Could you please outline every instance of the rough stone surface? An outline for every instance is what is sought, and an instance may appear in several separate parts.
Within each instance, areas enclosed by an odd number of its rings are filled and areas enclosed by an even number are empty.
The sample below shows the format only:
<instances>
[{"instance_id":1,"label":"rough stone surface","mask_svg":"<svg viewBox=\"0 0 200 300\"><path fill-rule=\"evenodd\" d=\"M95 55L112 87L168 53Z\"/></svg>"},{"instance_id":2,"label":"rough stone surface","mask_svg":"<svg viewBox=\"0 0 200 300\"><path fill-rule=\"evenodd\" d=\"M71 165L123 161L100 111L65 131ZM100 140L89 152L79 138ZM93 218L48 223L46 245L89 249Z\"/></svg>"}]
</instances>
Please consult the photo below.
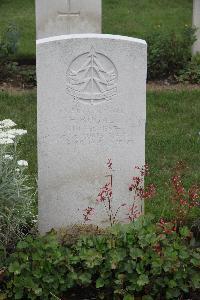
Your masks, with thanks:
<instances>
[{"instance_id":1,"label":"rough stone surface","mask_svg":"<svg viewBox=\"0 0 200 300\"><path fill-rule=\"evenodd\" d=\"M68 34L87 33L101 33L101 0L36 0L36 25L37 39L46 38L52 36L64 35Z\"/></svg>"},{"instance_id":2,"label":"rough stone surface","mask_svg":"<svg viewBox=\"0 0 200 300\"><path fill-rule=\"evenodd\" d=\"M197 40L194 45L193 48L193 54L197 54L195 53L200 52L200 0L193 0L193 26L197 28L196 37L197 35Z\"/></svg>"},{"instance_id":3,"label":"rough stone surface","mask_svg":"<svg viewBox=\"0 0 200 300\"><path fill-rule=\"evenodd\" d=\"M101 187L112 178L113 190L113 212L115 213L120 205L127 203L132 203L132 195L128 188L134 174L134 165L145 165L145 140L146 96L147 49L145 41L131 38L108 35L84 34L55 37L37 41L37 69L38 91L38 152L39 174L39 227L41 232L49 231L52 227L57 228L83 223L83 210L89 206L96 207L96 212L92 219L92 223L104 226L109 225L107 216L102 205L96 206L96 198ZM125 222L127 218L127 207L122 207L117 216L118 222ZM109 170L106 164L108 159L112 159L113 169ZM138 210L142 209L140 201Z\"/></svg>"}]
</instances>

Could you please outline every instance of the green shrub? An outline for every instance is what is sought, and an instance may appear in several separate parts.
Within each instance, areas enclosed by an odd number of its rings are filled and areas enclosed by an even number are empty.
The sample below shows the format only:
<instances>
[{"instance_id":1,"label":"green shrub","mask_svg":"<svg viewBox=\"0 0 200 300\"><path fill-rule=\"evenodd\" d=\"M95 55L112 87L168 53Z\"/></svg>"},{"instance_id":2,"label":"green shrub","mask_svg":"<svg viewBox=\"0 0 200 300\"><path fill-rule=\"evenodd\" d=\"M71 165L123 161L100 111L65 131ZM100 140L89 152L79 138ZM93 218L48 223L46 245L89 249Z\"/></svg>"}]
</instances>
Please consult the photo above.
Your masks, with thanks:
<instances>
[{"instance_id":1,"label":"green shrub","mask_svg":"<svg viewBox=\"0 0 200 300\"><path fill-rule=\"evenodd\" d=\"M180 34L173 32L154 31L151 35L146 36L146 40L148 45L148 79L151 80L160 79L164 79L169 77L173 77L179 73L188 63L191 59L191 47L195 40L195 30L187 27Z\"/></svg>"},{"instance_id":2,"label":"green shrub","mask_svg":"<svg viewBox=\"0 0 200 300\"><path fill-rule=\"evenodd\" d=\"M18 49L19 35L17 28L13 25L9 25L5 32L0 36L0 80L4 80L5 82L6 77L10 76L15 70L13 63L11 61L12 57L16 54Z\"/></svg>"},{"instance_id":3,"label":"green shrub","mask_svg":"<svg viewBox=\"0 0 200 300\"><path fill-rule=\"evenodd\" d=\"M179 76L177 76L177 80L180 82L186 82L194 84L200 84L200 54L196 54L196 55L192 57L192 59L182 71L181 70Z\"/></svg>"},{"instance_id":4,"label":"green shrub","mask_svg":"<svg viewBox=\"0 0 200 300\"><path fill-rule=\"evenodd\" d=\"M94 291L95 295L100 299L132 299L131 296L143 296L143 299L178 299L200 289L199 269L200 265L200 250L190 248L188 244L190 237L190 232L186 227L182 227L179 233L173 232L166 234L161 227L153 223L152 218L148 216L139 218L136 222L126 225L116 225L106 233L96 236L83 237L70 247L58 242L54 233L41 237L34 238L28 237L19 243L16 252L10 256L7 278L7 299L54 299L63 295L72 288L78 290L85 288L89 291Z\"/></svg>"},{"instance_id":5,"label":"green shrub","mask_svg":"<svg viewBox=\"0 0 200 300\"><path fill-rule=\"evenodd\" d=\"M11 279L8 283L8 295L9 299L56 299L51 294L60 294L65 291L73 285L72 276L68 279L71 269L69 261L70 257L70 250L60 245L57 240L55 234L51 233L44 237L39 237L35 239L30 236L23 241L19 242L16 253L11 256L9 268L9 274L11 275Z\"/></svg>"},{"instance_id":6,"label":"green shrub","mask_svg":"<svg viewBox=\"0 0 200 300\"><path fill-rule=\"evenodd\" d=\"M17 53L19 37L19 34L17 29L15 25L9 25L7 29L5 31L0 38L0 59L1 61L7 59L8 59L13 55Z\"/></svg>"}]
</instances>

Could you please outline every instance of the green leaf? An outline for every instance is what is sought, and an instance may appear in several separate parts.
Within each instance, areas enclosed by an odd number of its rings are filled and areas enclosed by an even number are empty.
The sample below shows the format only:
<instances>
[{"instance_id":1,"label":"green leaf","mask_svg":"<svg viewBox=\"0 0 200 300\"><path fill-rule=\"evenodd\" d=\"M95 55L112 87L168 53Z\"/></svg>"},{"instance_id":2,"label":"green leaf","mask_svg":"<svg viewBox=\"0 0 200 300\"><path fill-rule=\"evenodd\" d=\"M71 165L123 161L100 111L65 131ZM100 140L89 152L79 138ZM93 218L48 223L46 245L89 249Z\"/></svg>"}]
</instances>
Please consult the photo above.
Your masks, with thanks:
<instances>
[{"instance_id":1,"label":"green leaf","mask_svg":"<svg viewBox=\"0 0 200 300\"><path fill-rule=\"evenodd\" d=\"M199 274L196 273L195 275L194 273L191 279L192 283L194 287L194 289L200 289L200 278Z\"/></svg>"},{"instance_id":2,"label":"green leaf","mask_svg":"<svg viewBox=\"0 0 200 300\"><path fill-rule=\"evenodd\" d=\"M179 297L180 295L180 290L177 288L172 289L168 288L166 293L167 299L173 299L174 300L174 299Z\"/></svg>"},{"instance_id":3,"label":"green leaf","mask_svg":"<svg viewBox=\"0 0 200 300\"><path fill-rule=\"evenodd\" d=\"M168 284L170 288L174 288L178 285L177 284L175 280L169 280L169 284Z\"/></svg>"},{"instance_id":4,"label":"green leaf","mask_svg":"<svg viewBox=\"0 0 200 300\"><path fill-rule=\"evenodd\" d=\"M18 290L15 294L15 299L22 299L23 297L23 290Z\"/></svg>"},{"instance_id":5,"label":"green leaf","mask_svg":"<svg viewBox=\"0 0 200 300\"><path fill-rule=\"evenodd\" d=\"M8 269L10 273L14 273L15 275L19 275L21 271L20 266L20 265L16 260L15 262L11 263Z\"/></svg>"},{"instance_id":6,"label":"green leaf","mask_svg":"<svg viewBox=\"0 0 200 300\"><path fill-rule=\"evenodd\" d=\"M105 285L104 280L105 279L99 278L98 278L96 282L96 286L97 290L99 288L101 288Z\"/></svg>"},{"instance_id":7,"label":"green leaf","mask_svg":"<svg viewBox=\"0 0 200 300\"><path fill-rule=\"evenodd\" d=\"M150 296L150 295L146 295L142 297L142 300L153 300L155 299Z\"/></svg>"},{"instance_id":8,"label":"green leaf","mask_svg":"<svg viewBox=\"0 0 200 300\"><path fill-rule=\"evenodd\" d=\"M140 258L142 258L144 256L144 252L139 248L133 247L134 248L130 248L130 254L131 258L136 259L139 257Z\"/></svg>"},{"instance_id":9,"label":"green leaf","mask_svg":"<svg viewBox=\"0 0 200 300\"><path fill-rule=\"evenodd\" d=\"M17 246L17 249L21 250L24 249L29 248L30 245L26 242L24 241L20 241Z\"/></svg>"},{"instance_id":10,"label":"green leaf","mask_svg":"<svg viewBox=\"0 0 200 300\"><path fill-rule=\"evenodd\" d=\"M133 295L128 294L124 296L123 300L134 300L135 299Z\"/></svg>"},{"instance_id":11,"label":"green leaf","mask_svg":"<svg viewBox=\"0 0 200 300\"><path fill-rule=\"evenodd\" d=\"M190 230L185 226L183 227L181 227L179 231L181 236L183 237L187 237L190 236Z\"/></svg>"},{"instance_id":12,"label":"green leaf","mask_svg":"<svg viewBox=\"0 0 200 300\"><path fill-rule=\"evenodd\" d=\"M83 273L79 275L78 278L80 280L81 284L86 285L90 284L91 282L91 274L89 273Z\"/></svg>"},{"instance_id":13,"label":"green leaf","mask_svg":"<svg viewBox=\"0 0 200 300\"><path fill-rule=\"evenodd\" d=\"M34 290L34 291L37 296L41 296L42 294L42 288L38 288Z\"/></svg>"},{"instance_id":14,"label":"green leaf","mask_svg":"<svg viewBox=\"0 0 200 300\"><path fill-rule=\"evenodd\" d=\"M144 286L149 283L149 279L147 275L143 274L141 275L140 275L138 280L137 281L138 286L142 287L143 286Z\"/></svg>"}]
</instances>

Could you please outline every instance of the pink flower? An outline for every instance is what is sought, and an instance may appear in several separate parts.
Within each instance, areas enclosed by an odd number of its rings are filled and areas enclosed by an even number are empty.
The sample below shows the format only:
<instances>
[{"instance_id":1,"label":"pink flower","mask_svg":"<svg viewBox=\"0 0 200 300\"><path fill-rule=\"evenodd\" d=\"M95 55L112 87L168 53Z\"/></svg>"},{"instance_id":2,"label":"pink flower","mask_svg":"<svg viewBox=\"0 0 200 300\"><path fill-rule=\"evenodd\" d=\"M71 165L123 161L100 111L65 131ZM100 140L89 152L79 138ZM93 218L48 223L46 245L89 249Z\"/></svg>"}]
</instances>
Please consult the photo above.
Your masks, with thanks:
<instances>
[{"instance_id":1,"label":"pink flower","mask_svg":"<svg viewBox=\"0 0 200 300\"><path fill-rule=\"evenodd\" d=\"M94 212L94 208L90 207L86 208L83 212L85 213L83 213L84 221L85 222L91 221L91 216L92 216Z\"/></svg>"},{"instance_id":2,"label":"pink flower","mask_svg":"<svg viewBox=\"0 0 200 300\"><path fill-rule=\"evenodd\" d=\"M128 211L128 217L129 221L133 222L134 220L138 218L141 214L141 213L138 209L137 205L135 203L131 206L129 206Z\"/></svg>"},{"instance_id":3,"label":"pink flower","mask_svg":"<svg viewBox=\"0 0 200 300\"><path fill-rule=\"evenodd\" d=\"M110 170L112 170L112 160L110 159L108 159L107 165Z\"/></svg>"}]
</instances>

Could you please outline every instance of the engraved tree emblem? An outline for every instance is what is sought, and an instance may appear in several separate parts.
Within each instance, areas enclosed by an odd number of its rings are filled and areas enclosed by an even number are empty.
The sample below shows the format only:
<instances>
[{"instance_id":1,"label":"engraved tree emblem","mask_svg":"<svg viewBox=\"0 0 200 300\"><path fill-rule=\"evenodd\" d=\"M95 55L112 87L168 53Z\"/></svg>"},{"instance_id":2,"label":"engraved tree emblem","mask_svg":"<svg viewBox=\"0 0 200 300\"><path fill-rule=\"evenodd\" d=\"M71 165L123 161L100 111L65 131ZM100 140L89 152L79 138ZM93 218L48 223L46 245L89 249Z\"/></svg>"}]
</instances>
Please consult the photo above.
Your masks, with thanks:
<instances>
[{"instance_id":1,"label":"engraved tree emblem","mask_svg":"<svg viewBox=\"0 0 200 300\"><path fill-rule=\"evenodd\" d=\"M67 92L77 100L85 103L95 104L111 100L117 93L117 71L113 63L108 57L101 53L95 51L93 46L90 51L79 56L74 60L73 60L68 69L67 74Z\"/></svg>"}]
</instances>

